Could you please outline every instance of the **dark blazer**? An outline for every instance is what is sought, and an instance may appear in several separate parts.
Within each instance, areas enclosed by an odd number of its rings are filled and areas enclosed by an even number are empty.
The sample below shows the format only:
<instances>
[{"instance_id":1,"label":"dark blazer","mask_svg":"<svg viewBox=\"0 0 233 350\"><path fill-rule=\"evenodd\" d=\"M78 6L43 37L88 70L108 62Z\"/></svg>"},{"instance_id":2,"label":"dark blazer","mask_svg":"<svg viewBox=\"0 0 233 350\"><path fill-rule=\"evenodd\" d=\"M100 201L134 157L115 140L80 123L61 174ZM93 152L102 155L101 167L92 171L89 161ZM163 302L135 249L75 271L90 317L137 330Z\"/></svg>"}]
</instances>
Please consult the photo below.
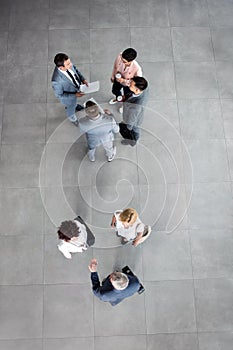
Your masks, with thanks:
<instances>
[{"instance_id":1,"label":"dark blazer","mask_svg":"<svg viewBox=\"0 0 233 350\"><path fill-rule=\"evenodd\" d=\"M135 276L127 275L128 279L129 279L129 283L126 289L122 290L116 290L112 285L108 276L103 282L101 287L99 279L98 274L97 272L92 272L91 274L91 278L93 290L94 295L98 297L101 300L106 302L110 302L111 305L114 306L121 302L124 299L136 293L140 287L139 279Z\"/></svg>"}]
</instances>

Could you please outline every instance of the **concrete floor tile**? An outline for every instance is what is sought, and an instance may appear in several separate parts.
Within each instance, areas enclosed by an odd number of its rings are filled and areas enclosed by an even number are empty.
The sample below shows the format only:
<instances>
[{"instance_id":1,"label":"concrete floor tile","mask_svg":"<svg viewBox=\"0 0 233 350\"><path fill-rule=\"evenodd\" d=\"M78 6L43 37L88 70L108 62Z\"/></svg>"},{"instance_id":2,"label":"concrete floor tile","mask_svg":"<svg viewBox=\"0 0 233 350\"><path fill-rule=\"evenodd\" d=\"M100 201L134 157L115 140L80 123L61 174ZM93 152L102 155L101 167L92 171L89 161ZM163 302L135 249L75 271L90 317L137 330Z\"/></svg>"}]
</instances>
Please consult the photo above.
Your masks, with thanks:
<instances>
[{"instance_id":1,"label":"concrete floor tile","mask_svg":"<svg viewBox=\"0 0 233 350\"><path fill-rule=\"evenodd\" d=\"M184 334L164 334L148 335L148 350L154 350L155 348L159 350L171 350L169 349L178 350L198 350L198 342L197 335L195 334L190 334L192 333L187 334L183 333Z\"/></svg>"},{"instance_id":2,"label":"concrete floor tile","mask_svg":"<svg viewBox=\"0 0 233 350\"><path fill-rule=\"evenodd\" d=\"M130 0L129 3L130 25L133 27L146 27L144 26L151 27L162 27L169 26L169 21L168 14L167 3L162 0L146 0L146 4L138 0ZM140 13L140 16L137 15Z\"/></svg>"},{"instance_id":3,"label":"concrete floor tile","mask_svg":"<svg viewBox=\"0 0 233 350\"><path fill-rule=\"evenodd\" d=\"M232 26L233 6L233 4L231 0L222 0L221 3L217 0L207 0L209 14L210 20L210 24L211 24L215 26Z\"/></svg>"},{"instance_id":4,"label":"concrete floor tile","mask_svg":"<svg viewBox=\"0 0 233 350\"><path fill-rule=\"evenodd\" d=\"M187 281L174 281L152 282L146 282L145 285L146 293L145 295L146 309L147 334L162 333L177 333L196 332L194 299L193 282L186 280ZM153 297L153 304L151 301Z\"/></svg>"},{"instance_id":5,"label":"concrete floor tile","mask_svg":"<svg viewBox=\"0 0 233 350\"><path fill-rule=\"evenodd\" d=\"M232 139L233 137L233 100L221 100L222 110L222 114L224 126L224 130L226 139Z\"/></svg>"},{"instance_id":6,"label":"concrete floor tile","mask_svg":"<svg viewBox=\"0 0 233 350\"><path fill-rule=\"evenodd\" d=\"M16 340L0 340L0 347L1 347L5 350L32 350L30 349L39 350L43 350L43 340L41 339L18 339Z\"/></svg>"},{"instance_id":7,"label":"concrete floor tile","mask_svg":"<svg viewBox=\"0 0 233 350\"><path fill-rule=\"evenodd\" d=\"M118 0L117 2L113 2L110 0L97 0L92 3L90 9L90 28L107 28L118 27L122 28L125 27L129 27L129 16L125 0Z\"/></svg>"},{"instance_id":8,"label":"concrete floor tile","mask_svg":"<svg viewBox=\"0 0 233 350\"><path fill-rule=\"evenodd\" d=\"M101 337L96 337L95 340L95 350L100 350L106 347L111 349L114 350L118 350L120 346L120 348L130 350L145 350L147 349L146 342L146 336L144 335L137 335L133 336L121 336Z\"/></svg>"},{"instance_id":9,"label":"concrete floor tile","mask_svg":"<svg viewBox=\"0 0 233 350\"><path fill-rule=\"evenodd\" d=\"M170 22L171 26L208 26L209 22L208 17L208 10L207 5L205 0L169 0L168 3L169 14Z\"/></svg>"},{"instance_id":10,"label":"concrete floor tile","mask_svg":"<svg viewBox=\"0 0 233 350\"><path fill-rule=\"evenodd\" d=\"M231 307L229 307L233 302L233 279L217 278L212 279L195 280L195 296L196 300L197 322L198 332L219 331L233 331L233 316Z\"/></svg>"},{"instance_id":11,"label":"concrete floor tile","mask_svg":"<svg viewBox=\"0 0 233 350\"><path fill-rule=\"evenodd\" d=\"M199 342L199 349L202 350L231 350L232 346L233 338L233 333L231 332L217 333L219 332L214 333L213 332L209 333L200 333L198 334Z\"/></svg>"}]
</instances>

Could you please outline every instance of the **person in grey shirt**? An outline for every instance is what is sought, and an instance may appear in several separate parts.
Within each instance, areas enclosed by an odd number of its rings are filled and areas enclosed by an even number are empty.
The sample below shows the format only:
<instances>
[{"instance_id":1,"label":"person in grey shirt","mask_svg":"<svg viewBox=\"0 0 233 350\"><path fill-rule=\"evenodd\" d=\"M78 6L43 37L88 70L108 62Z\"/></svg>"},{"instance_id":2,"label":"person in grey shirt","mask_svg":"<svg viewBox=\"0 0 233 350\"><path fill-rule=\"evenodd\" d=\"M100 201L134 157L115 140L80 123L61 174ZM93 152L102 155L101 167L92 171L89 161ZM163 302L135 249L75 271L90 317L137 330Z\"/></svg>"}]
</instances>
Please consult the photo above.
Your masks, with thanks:
<instances>
[{"instance_id":1,"label":"person in grey shirt","mask_svg":"<svg viewBox=\"0 0 233 350\"><path fill-rule=\"evenodd\" d=\"M119 124L121 136L125 139L120 143L127 145L135 146L140 137L140 126L143 121L144 112L144 108L148 100L148 83L145 78L136 76L132 78L130 84L129 88L131 92L125 96L125 100L123 104L123 121Z\"/></svg>"},{"instance_id":2,"label":"person in grey shirt","mask_svg":"<svg viewBox=\"0 0 233 350\"><path fill-rule=\"evenodd\" d=\"M108 162L111 162L114 158L116 154L116 147L113 146L114 134L119 132L119 127L116 122L111 112L106 109L103 112L96 103L90 100L86 102L85 107L86 116L80 119L79 122L80 131L86 134L87 141L88 145L88 156L90 161L95 162L95 155L96 147L102 145L105 150Z\"/></svg>"}]
</instances>

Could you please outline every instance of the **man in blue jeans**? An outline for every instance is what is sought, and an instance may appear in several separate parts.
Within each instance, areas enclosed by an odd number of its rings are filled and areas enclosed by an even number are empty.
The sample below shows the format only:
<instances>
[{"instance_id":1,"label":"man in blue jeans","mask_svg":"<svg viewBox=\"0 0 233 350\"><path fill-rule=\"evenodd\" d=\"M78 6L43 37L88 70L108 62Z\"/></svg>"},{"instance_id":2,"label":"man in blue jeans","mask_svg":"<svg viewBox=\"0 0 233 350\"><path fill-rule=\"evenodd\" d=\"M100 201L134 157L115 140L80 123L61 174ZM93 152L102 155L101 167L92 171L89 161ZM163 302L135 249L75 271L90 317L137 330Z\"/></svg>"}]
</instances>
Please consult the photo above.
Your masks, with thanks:
<instances>
[{"instance_id":1,"label":"man in blue jeans","mask_svg":"<svg viewBox=\"0 0 233 350\"><path fill-rule=\"evenodd\" d=\"M100 284L99 277L97 271L97 259L92 259L89 266L89 270L91 271L91 275L92 287L94 295L98 297L101 301L109 302L113 307L119 303L124 299L135 294L139 290L141 285L137 277L120 272L117 271L112 273L102 282L102 287Z\"/></svg>"}]
</instances>

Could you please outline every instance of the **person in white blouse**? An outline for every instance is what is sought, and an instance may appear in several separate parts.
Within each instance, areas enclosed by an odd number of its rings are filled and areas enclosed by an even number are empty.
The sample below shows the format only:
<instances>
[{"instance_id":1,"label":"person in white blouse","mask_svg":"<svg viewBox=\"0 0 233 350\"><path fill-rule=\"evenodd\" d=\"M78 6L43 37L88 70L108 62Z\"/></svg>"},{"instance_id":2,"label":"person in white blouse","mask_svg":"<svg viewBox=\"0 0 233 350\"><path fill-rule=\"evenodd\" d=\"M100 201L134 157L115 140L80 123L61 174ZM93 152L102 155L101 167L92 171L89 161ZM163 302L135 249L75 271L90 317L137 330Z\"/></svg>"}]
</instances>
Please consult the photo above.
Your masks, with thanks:
<instances>
[{"instance_id":1,"label":"person in white blouse","mask_svg":"<svg viewBox=\"0 0 233 350\"><path fill-rule=\"evenodd\" d=\"M57 233L58 233L58 237L60 240L58 247L59 251L68 259L72 259L72 257L71 253L82 252L86 250L87 248L87 234L86 227L82 224L76 220L71 220L67 221L63 221L60 226Z\"/></svg>"},{"instance_id":2,"label":"person in white blouse","mask_svg":"<svg viewBox=\"0 0 233 350\"><path fill-rule=\"evenodd\" d=\"M111 227L115 229L117 235L122 237L122 245L132 241L132 245L136 247L139 244L145 241L149 236L151 232L151 227L147 225L144 225L140 219L136 210L132 208L127 208L123 210L118 210L114 212L111 223Z\"/></svg>"}]
</instances>

